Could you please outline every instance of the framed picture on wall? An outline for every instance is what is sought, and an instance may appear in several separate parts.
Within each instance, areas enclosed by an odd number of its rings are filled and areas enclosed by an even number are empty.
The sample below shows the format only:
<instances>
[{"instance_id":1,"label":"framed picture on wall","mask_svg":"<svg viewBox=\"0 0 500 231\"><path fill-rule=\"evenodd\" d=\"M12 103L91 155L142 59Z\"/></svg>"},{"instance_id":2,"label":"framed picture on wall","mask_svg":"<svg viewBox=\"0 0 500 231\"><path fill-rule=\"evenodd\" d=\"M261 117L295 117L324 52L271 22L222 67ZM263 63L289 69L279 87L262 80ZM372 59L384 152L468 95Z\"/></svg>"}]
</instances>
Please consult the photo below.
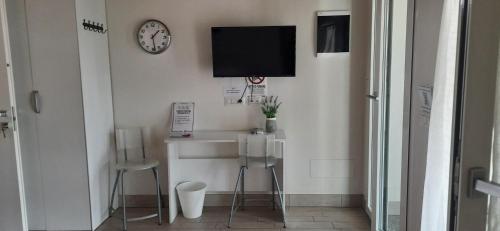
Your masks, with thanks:
<instances>
[{"instance_id":1,"label":"framed picture on wall","mask_svg":"<svg viewBox=\"0 0 500 231\"><path fill-rule=\"evenodd\" d=\"M317 23L316 34L317 42L316 51L317 57L326 56L338 53L350 53L350 29L351 11L322 11L317 13Z\"/></svg>"}]
</instances>

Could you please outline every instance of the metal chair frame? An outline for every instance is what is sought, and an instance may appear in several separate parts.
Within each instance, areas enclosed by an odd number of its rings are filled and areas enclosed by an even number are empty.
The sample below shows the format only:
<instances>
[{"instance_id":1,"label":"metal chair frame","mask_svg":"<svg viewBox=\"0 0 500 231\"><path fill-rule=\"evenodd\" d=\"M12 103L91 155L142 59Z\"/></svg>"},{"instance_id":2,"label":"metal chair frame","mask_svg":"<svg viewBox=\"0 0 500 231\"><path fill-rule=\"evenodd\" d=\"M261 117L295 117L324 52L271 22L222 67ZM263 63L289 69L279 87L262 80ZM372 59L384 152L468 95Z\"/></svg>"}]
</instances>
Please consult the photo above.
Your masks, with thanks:
<instances>
[{"instance_id":1,"label":"metal chair frame","mask_svg":"<svg viewBox=\"0 0 500 231\"><path fill-rule=\"evenodd\" d=\"M109 209L109 216L111 217L114 212L116 211L113 206L116 190L120 180L121 201L122 215L121 219L122 219L123 230L127 230L127 222L139 221L148 219L158 217L158 225L162 225L162 207L164 207L164 203L161 196L162 192L160 185L159 174L157 167L153 167L145 170L151 169L155 178L157 199L157 213L147 215L139 217L131 218L127 218L127 211L124 184L125 174L129 170L123 169L116 170L116 176L113 187ZM140 129L140 134L142 154L142 160L146 160L146 157L143 139L143 133ZM128 162L128 156L126 144L123 150L124 157L124 161ZM116 133L127 130L128 129L116 129ZM118 139L115 143L118 145ZM126 131L123 136L126 136ZM115 136L116 140L118 138ZM117 146L117 150L119 149Z\"/></svg>"},{"instance_id":2,"label":"metal chair frame","mask_svg":"<svg viewBox=\"0 0 500 231\"><path fill-rule=\"evenodd\" d=\"M229 229L231 224L233 216L240 207L243 210L245 206L245 191L244 187L245 169L248 169L250 164L252 160L248 158L248 146L249 144L246 137L251 136L249 135L240 135L239 140L239 151L240 159L245 161L241 161L241 165L233 194L231 209L227 226ZM252 136L266 136L266 146L265 144L266 149L264 153L265 169L270 169L271 171L272 201L271 199L273 210L277 209L276 208L275 197L275 186L277 190L279 198L279 204L281 211L283 226L286 229L286 213L284 203L284 199L281 192L275 170L275 165L268 163L269 157L270 155L274 155L275 145L274 135L251 135ZM239 204L236 204L238 188L240 184L240 191L241 195L240 197ZM242 149L242 145L243 140L246 148ZM244 156L244 158L240 157Z\"/></svg>"}]
</instances>

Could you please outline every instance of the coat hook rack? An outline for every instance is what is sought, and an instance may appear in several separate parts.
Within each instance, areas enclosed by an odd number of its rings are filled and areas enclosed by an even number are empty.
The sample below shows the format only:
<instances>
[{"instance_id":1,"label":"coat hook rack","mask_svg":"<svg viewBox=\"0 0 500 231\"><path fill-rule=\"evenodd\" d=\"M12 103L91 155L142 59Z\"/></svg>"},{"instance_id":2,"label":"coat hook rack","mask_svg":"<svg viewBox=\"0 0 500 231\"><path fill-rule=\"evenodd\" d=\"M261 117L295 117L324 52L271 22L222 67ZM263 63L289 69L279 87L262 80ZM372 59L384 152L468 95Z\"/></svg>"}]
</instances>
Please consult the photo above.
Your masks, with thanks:
<instances>
[{"instance_id":1,"label":"coat hook rack","mask_svg":"<svg viewBox=\"0 0 500 231\"><path fill-rule=\"evenodd\" d=\"M88 20L83 19L83 23L82 24L84 28L84 30L92 31L98 33L105 34L108 30L109 29L104 29L104 24Z\"/></svg>"}]
</instances>

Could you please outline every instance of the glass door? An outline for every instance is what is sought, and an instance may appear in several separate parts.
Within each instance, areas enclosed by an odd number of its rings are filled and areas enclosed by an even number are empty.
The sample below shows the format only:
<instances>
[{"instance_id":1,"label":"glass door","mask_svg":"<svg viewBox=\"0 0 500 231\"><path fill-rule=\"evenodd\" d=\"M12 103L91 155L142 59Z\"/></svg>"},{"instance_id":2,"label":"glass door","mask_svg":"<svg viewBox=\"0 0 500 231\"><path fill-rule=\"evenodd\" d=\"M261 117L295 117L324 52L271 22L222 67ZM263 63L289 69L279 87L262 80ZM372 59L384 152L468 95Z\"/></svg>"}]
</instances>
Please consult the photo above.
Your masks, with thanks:
<instances>
[{"instance_id":1,"label":"glass door","mask_svg":"<svg viewBox=\"0 0 500 231\"><path fill-rule=\"evenodd\" d=\"M384 95L383 112L384 110L382 133L383 140L380 165L383 179L381 187L380 204L381 211L380 215L381 217L378 229L386 231L395 231L404 230L404 215L405 203L401 195L406 195L406 190L401 186L404 186L402 176L405 169L403 162L405 138L404 133L405 113L405 98L406 74L405 70L406 62L406 53L407 7L408 5L406 0L388 0L388 16L387 67L383 85Z\"/></svg>"},{"instance_id":2,"label":"glass door","mask_svg":"<svg viewBox=\"0 0 500 231\"><path fill-rule=\"evenodd\" d=\"M367 208L371 218L371 230L375 230L378 222L378 211L379 171L378 162L381 144L381 134L380 130L381 126L382 106L380 102L380 95L384 70L385 54L385 24L384 9L382 1L374 0L372 3L371 58L370 63L370 78L368 92L367 96L369 109L368 128L368 154L366 158L368 160L366 166L368 171L367 177Z\"/></svg>"},{"instance_id":3,"label":"glass door","mask_svg":"<svg viewBox=\"0 0 500 231\"><path fill-rule=\"evenodd\" d=\"M500 1L478 1L464 0L462 6L464 21L464 38L461 43L463 54L462 62L464 67L462 74L463 87L458 88L458 98L462 99L458 107L457 119L456 146L455 158L457 162L454 173L459 179L453 183L453 195L451 203L450 230L466 231L471 230L488 230L493 231L500 230L500 128L500 61L499 56L500 48Z\"/></svg>"},{"instance_id":4,"label":"glass door","mask_svg":"<svg viewBox=\"0 0 500 231\"><path fill-rule=\"evenodd\" d=\"M412 49L407 40L407 32L410 28L408 17L409 0L377 0L373 2L372 45L372 66L370 90L370 104L369 157L371 177L371 195L372 202L368 205L373 205L372 214L372 230L391 231L406 230L406 184L408 135L407 131L409 119L409 97L404 97L409 94L410 84L409 59Z\"/></svg>"}]
</instances>

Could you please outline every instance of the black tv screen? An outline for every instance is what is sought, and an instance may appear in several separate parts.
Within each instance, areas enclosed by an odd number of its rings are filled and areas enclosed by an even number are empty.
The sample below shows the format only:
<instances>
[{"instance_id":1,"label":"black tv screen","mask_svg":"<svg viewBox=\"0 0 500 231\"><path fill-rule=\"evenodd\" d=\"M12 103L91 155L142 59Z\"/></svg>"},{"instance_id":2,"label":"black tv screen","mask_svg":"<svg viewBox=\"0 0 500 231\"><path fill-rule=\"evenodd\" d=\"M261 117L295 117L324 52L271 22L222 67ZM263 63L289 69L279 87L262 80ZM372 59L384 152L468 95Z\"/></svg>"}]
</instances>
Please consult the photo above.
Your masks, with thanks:
<instances>
[{"instance_id":1,"label":"black tv screen","mask_svg":"<svg viewBox=\"0 0 500 231\"><path fill-rule=\"evenodd\" d=\"M212 27L212 41L213 73L214 77L290 77L295 76L296 29L296 26L265 26L261 27Z\"/></svg>"}]
</instances>

